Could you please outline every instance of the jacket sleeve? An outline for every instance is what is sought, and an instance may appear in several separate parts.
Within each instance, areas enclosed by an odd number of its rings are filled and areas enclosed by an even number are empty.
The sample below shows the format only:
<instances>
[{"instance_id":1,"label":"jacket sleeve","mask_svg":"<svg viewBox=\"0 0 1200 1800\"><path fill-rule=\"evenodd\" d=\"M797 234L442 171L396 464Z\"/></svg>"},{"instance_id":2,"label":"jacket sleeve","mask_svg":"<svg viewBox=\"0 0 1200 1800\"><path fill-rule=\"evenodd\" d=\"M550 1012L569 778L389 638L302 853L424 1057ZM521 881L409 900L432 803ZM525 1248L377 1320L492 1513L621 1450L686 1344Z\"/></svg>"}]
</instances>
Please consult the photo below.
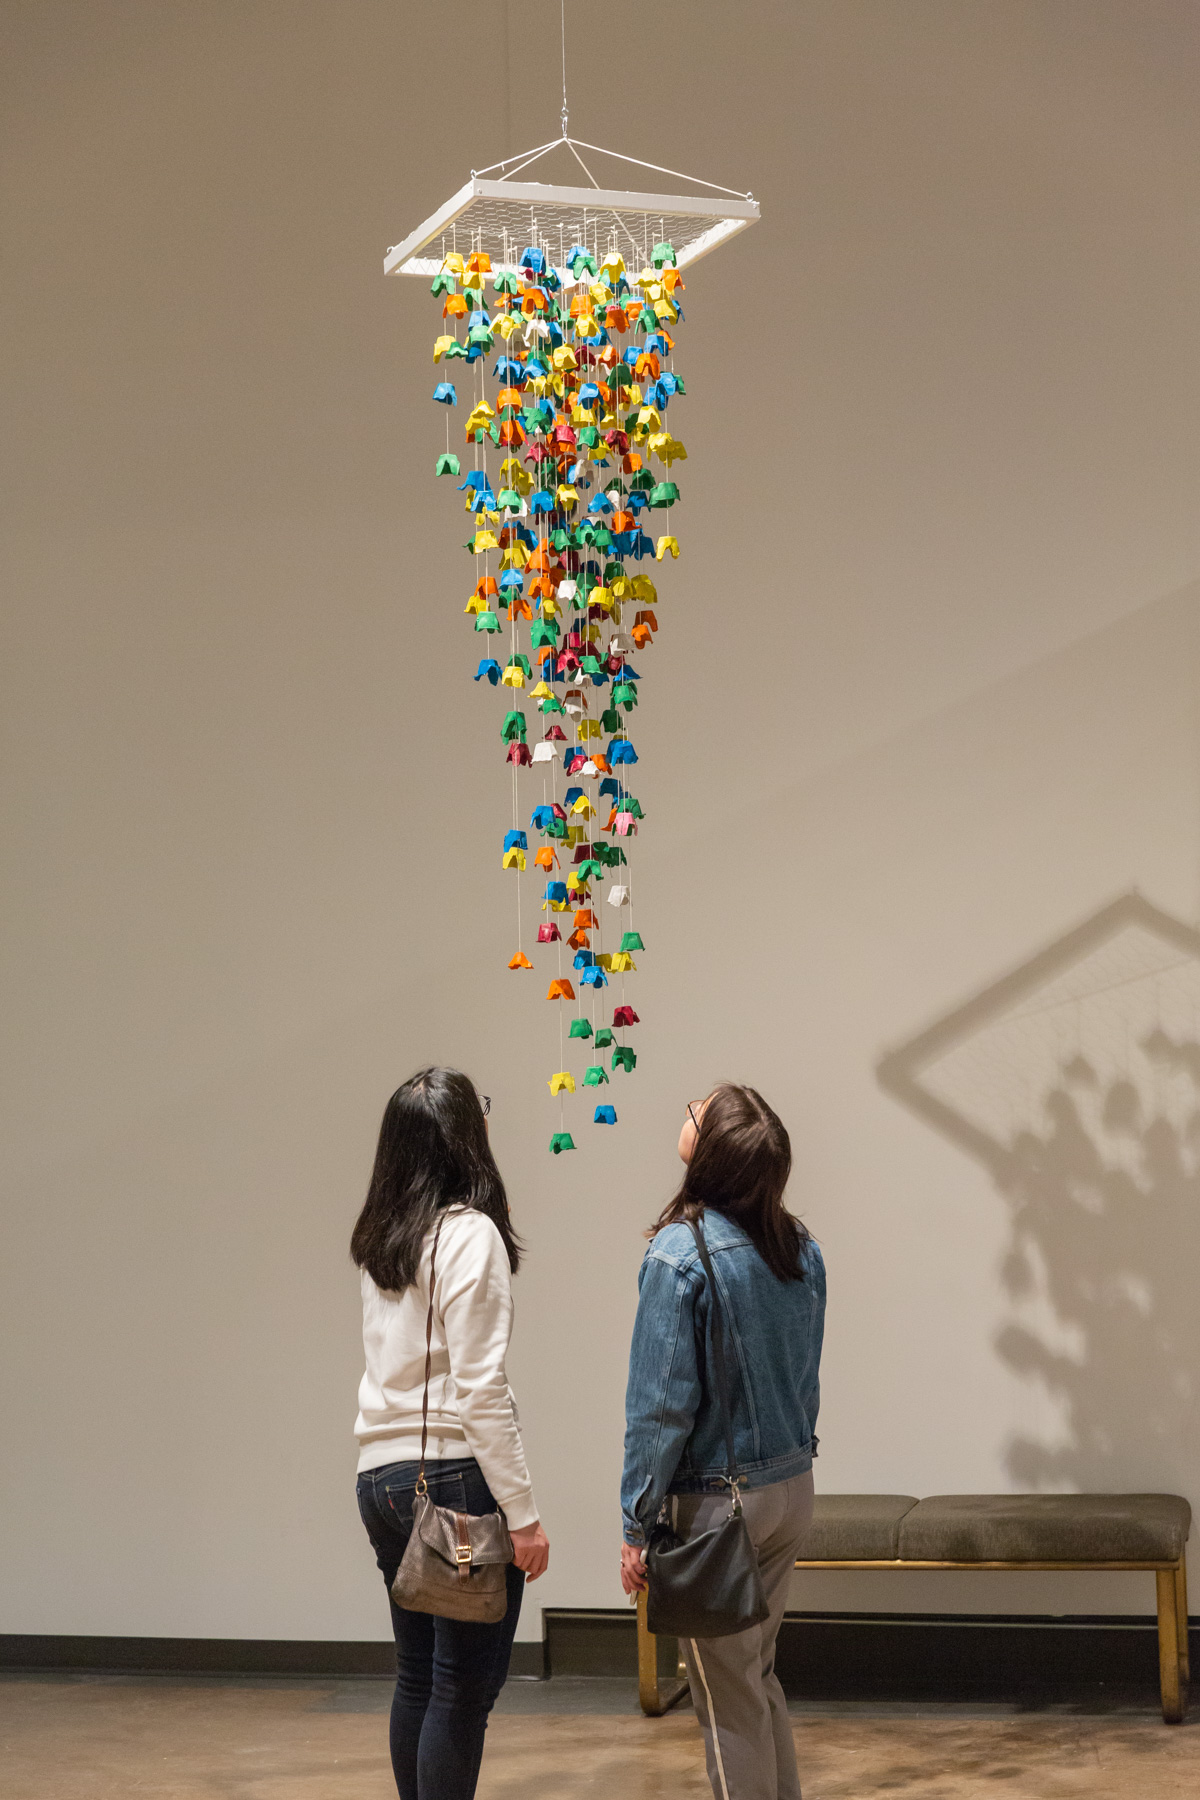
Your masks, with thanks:
<instances>
[{"instance_id":1,"label":"jacket sleeve","mask_svg":"<svg viewBox=\"0 0 1200 1800\"><path fill-rule=\"evenodd\" d=\"M460 1419L467 1443L511 1529L536 1523L538 1515L505 1366L513 1319L510 1270L502 1239L491 1222L481 1215L468 1215L444 1238L438 1256L436 1305L443 1324Z\"/></svg>"},{"instance_id":2,"label":"jacket sleeve","mask_svg":"<svg viewBox=\"0 0 1200 1800\"><path fill-rule=\"evenodd\" d=\"M820 1389L819 1372L822 1350L826 1299L826 1272L823 1257L818 1244L813 1240L809 1244L808 1275L812 1283L813 1305L811 1320L808 1368L811 1372L811 1379L802 1401L812 1439L814 1456L818 1453L816 1427L820 1403Z\"/></svg>"},{"instance_id":3,"label":"jacket sleeve","mask_svg":"<svg viewBox=\"0 0 1200 1800\"><path fill-rule=\"evenodd\" d=\"M695 1312L696 1292L689 1277L675 1265L651 1253L644 1259L639 1276L639 1300L631 1346L626 1405L626 1434L621 1496L625 1541L642 1545L659 1511L692 1430L702 1396L696 1353Z\"/></svg>"}]
</instances>

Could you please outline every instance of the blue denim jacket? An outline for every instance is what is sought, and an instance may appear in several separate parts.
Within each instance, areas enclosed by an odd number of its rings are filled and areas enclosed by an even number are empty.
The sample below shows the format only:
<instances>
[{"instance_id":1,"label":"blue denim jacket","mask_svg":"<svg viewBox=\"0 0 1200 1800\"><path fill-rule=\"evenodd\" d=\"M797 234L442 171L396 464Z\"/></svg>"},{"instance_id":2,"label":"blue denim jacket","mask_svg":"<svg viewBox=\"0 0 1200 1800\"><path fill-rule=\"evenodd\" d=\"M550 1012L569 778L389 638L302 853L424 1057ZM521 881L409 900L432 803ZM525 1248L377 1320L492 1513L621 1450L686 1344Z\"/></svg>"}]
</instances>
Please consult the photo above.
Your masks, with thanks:
<instances>
[{"instance_id":1,"label":"blue denim jacket","mask_svg":"<svg viewBox=\"0 0 1200 1800\"><path fill-rule=\"evenodd\" d=\"M725 1440L715 1391L710 1379L712 1318L707 1282L690 1226L678 1223L662 1229L650 1243L639 1272L639 1302L630 1354L622 1502L625 1541L642 1544L667 1495L720 1490L727 1467ZM761 1487L808 1471L815 1453L826 1283L822 1253L811 1239L802 1254L803 1281L780 1281L769 1269L744 1231L724 1214L708 1210L702 1225L719 1289L736 1457L747 1488Z\"/></svg>"}]
</instances>

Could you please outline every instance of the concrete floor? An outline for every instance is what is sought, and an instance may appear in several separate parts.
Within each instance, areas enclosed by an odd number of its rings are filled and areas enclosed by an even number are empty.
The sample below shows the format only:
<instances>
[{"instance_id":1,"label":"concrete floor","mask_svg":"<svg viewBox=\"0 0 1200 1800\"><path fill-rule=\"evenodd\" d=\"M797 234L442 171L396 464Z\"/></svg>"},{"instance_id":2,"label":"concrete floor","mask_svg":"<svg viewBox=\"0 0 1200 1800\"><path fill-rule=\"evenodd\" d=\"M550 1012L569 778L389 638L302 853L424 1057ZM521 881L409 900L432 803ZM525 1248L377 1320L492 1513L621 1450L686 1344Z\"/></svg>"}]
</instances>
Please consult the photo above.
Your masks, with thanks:
<instances>
[{"instance_id":1,"label":"concrete floor","mask_svg":"<svg viewBox=\"0 0 1200 1800\"><path fill-rule=\"evenodd\" d=\"M395 1800L385 1741L390 1684L374 1681L28 1676L0 1680L0 1791L6 1800L366 1800ZM1200 1793L1200 1722L1167 1729L1139 1697L1109 1696L1101 1712L1092 1700L1030 1713L1013 1707L817 1704L792 1709L806 1800L934 1800L1053 1800L1074 1795L1099 1800L1194 1800ZM696 1723L687 1706L659 1721L641 1717L630 1681L561 1680L509 1683L490 1729L478 1800L709 1800Z\"/></svg>"}]
</instances>

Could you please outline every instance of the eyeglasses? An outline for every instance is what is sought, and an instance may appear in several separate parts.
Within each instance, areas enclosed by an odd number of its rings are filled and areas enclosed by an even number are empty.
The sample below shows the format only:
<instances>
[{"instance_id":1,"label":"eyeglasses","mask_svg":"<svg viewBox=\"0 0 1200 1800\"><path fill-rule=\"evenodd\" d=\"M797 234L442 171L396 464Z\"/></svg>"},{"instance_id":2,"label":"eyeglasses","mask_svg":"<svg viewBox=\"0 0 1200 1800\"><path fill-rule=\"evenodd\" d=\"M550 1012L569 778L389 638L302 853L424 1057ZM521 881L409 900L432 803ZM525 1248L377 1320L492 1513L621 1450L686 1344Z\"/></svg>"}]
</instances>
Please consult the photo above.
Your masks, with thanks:
<instances>
[{"instance_id":1,"label":"eyeglasses","mask_svg":"<svg viewBox=\"0 0 1200 1800\"><path fill-rule=\"evenodd\" d=\"M492 1102L490 1096L480 1094L479 1098L484 1118L489 1117Z\"/></svg>"},{"instance_id":2,"label":"eyeglasses","mask_svg":"<svg viewBox=\"0 0 1200 1800\"><path fill-rule=\"evenodd\" d=\"M693 1103L689 1102L685 1108L698 1135L700 1129L700 1122L696 1115L694 1108L697 1103Z\"/></svg>"}]
</instances>

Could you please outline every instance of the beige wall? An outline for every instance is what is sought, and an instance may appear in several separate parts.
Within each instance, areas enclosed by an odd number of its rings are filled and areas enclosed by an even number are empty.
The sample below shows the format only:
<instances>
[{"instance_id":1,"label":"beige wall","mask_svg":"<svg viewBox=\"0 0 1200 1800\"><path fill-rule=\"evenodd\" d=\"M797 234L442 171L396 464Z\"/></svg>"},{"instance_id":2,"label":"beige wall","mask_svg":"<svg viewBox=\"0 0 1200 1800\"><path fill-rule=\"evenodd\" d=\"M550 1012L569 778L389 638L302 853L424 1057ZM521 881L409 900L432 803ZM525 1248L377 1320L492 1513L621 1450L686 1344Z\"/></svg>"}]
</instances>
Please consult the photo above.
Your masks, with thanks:
<instances>
[{"instance_id":1,"label":"beige wall","mask_svg":"<svg viewBox=\"0 0 1200 1800\"><path fill-rule=\"evenodd\" d=\"M1196 9L1176 3L666 5L603 12L646 47L608 98L572 0L572 124L581 136L755 191L764 223L695 270L681 339L684 557L669 576L638 718L642 1056L616 1131L552 1161L549 1013L507 974L511 899L495 854L507 783L463 628L459 515L431 481L433 303L418 285L382 280L382 253L479 165L555 129L556 7L540 5L10 3L3 12L6 355L5 1148L0 1614L4 1631L355 1638L387 1635L386 1613L352 1500L358 1294L345 1249L386 1094L420 1061L456 1061L495 1097L495 1142L528 1246L512 1366L555 1562L531 1601L614 1606L623 1371L643 1226L669 1192L682 1103L721 1075L758 1081L787 1119L797 1155L792 1199L824 1242L831 1275L820 1484L922 1492L1020 1486L1022 1466L1065 1484L1200 1491L1197 1193L1190 1171L1086 1205L1061 1181L1041 1225L1041 1299L1012 1293L1013 1202L981 1164L880 1090L877 1059L1132 886L1190 920L1200 888ZM951 1583L798 1582L798 1604L1147 1612L1146 1584L1032 1576ZM1025 1130L1043 1102L1020 1066L988 1067L988 1101ZM1081 1322L1063 1302L1076 1251L1102 1304Z\"/></svg>"}]
</instances>

